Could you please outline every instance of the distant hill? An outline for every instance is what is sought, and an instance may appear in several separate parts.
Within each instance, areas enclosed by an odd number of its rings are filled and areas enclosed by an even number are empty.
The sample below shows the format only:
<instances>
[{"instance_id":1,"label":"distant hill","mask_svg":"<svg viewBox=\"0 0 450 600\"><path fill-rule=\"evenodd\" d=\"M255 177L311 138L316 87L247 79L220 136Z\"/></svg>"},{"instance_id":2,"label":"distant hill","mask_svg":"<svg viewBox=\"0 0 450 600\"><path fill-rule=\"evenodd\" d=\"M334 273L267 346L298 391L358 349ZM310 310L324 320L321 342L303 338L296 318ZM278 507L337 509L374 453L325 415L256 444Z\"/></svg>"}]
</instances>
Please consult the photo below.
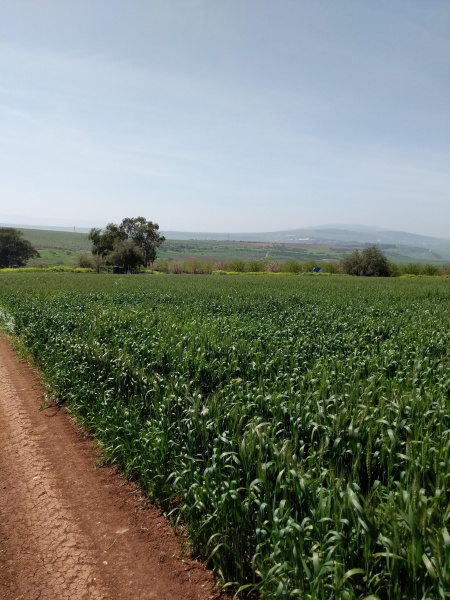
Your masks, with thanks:
<instances>
[{"instance_id":1,"label":"distant hill","mask_svg":"<svg viewBox=\"0 0 450 600\"><path fill-rule=\"evenodd\" d=\"M345 230L366 232L371 231L371 232L380 231L385 231L385 229L381 227L375 226L371 226L356 224L325 224L327 225L311 226L304 229L312 229L316 230L327 229L341 229Z\"/></svg>"},{"instance_id":2,"label":"distant hill","mask_svg":"<svg viewBox=\"0 0 450 600\"><path fill-rule=\"evenodd\" d=\"M88 238L88 233L84 233L71 230L35 229L18 228L23 234L25 238L29 240L34 247L39 250L49 249L65 251L78 252L90 251L92 245Z\"/></svg>"},{"instance_id":3,"label":"distant hill","mask_svg":"<svg viewBox=\"0 0 450 600\"><path fill-rule=\"evenodd\" d=\"M233 233L162 231L168 241L160 249L158 255L176 259L188 256L198 256L219 258L242 257L249 252L248 247L242 248L239 243L257 242L275 246L270 250L261 248L261 255L277 260L283 257L301 260L304 254L316 256L319 246L321 259L341 257L347 251L372 245L378 245L386 254L391 261L399 263L415 262L437 264L448 264L450 260L450 239L444 239L401 231L394 231L360 225L345 225L336 224L271 232L247 233ZM1 226L14 226L21 230L26 238L39 250L45 252L52 252L52 260L59 261L76 260L76 253L90 251L91 245L87 237L89 228L27 227L7 224ZM57 252L63 252L66 256L60 256Z\"/></svg>"},{"instance_id":4,"label":"distant hill","mask_svg":"<svg viewBox=\"0 0 450 600\"><path fill-rule=\"evenodd\" d=\"M16 224L10 224L0 223L0 227L9 227L16 228L20 230L25 229L49 231L63 231L68 232L89 233L91 229L90 227L73 227L51 226L32 225Z\"/></svg>"},{"instance_id":5,"label":"distant hill","mask_svg":"<svg viewBox=\"0 0 450 600\"><path fill-rule=\"evenodd\" d=\"M202 233L167 231L162 232L168 240L201 241L257 242L262 242L278 244L296 244L321 245L336 249L347 250L361 248L372 245L377 245L383 250L391 261L401 263L416 262L438 264L444 264L450 262L450 239L444 239L400 231L394 231L362 226L354 226L330 225L272 232L252 233ZM346 227L355 227L351 229Z\"/></svg>"},{"instance_id":6,"label":"distant hill","mask_svg":"<svg viewBox=\"0 0 450 600\"><path fill-rule=\"evenodd\" d=\"M247 233L219 233L163 231L167 239L189 240L217 240L240 241L255 241L279 243L297 243L328 244L382 244L436 246L450 244L450 239L443 239L400 231L392 231L375 228L358 226L354 229L347 229L342 226L335 225L326 227L322 226L271 232Z\"/></svg>"}]
</instances>

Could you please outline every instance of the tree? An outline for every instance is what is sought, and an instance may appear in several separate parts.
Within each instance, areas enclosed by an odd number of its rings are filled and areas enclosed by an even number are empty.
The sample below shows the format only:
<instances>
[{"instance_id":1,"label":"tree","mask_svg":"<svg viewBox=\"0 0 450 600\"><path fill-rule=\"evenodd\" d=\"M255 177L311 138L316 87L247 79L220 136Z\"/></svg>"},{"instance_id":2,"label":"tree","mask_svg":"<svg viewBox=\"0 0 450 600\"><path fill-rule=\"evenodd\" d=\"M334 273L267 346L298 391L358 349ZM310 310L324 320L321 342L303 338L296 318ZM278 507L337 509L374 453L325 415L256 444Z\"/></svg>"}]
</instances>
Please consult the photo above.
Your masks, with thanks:
<instances>
[{"instance_id":1,"label":"tree","mask_svg":"<svg viewBox=\"0 0 450 600\"><path fill-rule=\"evenodd\" d=\"M93 244L92 253L96 255L101 256L104 258L113 250L115 244L128 238L127 235L123 233L118 225L111 223L109 223L104 230L97 228L91 228L88 238Z\"/></svg>"},{"instance_id":2,"label":"tree","mask_svg":"<svg viewBox=\"0 0 450 600\"><path fill-rule=\"evenodd\" d=\"M0 228L0 268L24 267L29 259L39 257L39 254L29 241L23 238L23 234L19 230L12 228Z\"/></svg>"},{"instance_id":3,"label":"tree","mask_svg":"<svg viewBox=\"0 0 450 600\"><path fill-rule=\"evenodd\" d=\"M158 224L148 221L143 217L125 218L120 225L109 223L104 230L96 228L91 229L88 238L93 242L92 252L96 259L99 271L102 260L109 264L118 264L129 270L141 265L148 266L155 260L157 248L165 241L165 237L158 233L159 229Z\"/></svg>"},{"instance_id":4,"label":"tree","mask_svg":"<svg viewBox=\"0 0 450 600\"><path fill-rule=\"evenodd\" d=\"M372 246L360 251L356 250L344 257L341 262L341 268L344 273L357 276L380 277L388 277L390 274L389 262L383 252L377 246Z\"/></svg>"},{"instance_id":5,"label":"tree","mask_svg":"<svg viewBox=\"0 0 450 600\"><path fill-rule=\"evenodd\" d=\"M361 255L359 251L355 250L344 257L341 261L341 269L343 273L350 275L355 275L357 276L362 275L361 268Z\"/></svg>"},{"instance_id":6,"label":"tree","mask_svg":"<svg viewBox=\"0 0 450 600\"><path fill-rule=\"evenodd\" d=\"M144 265L148 267L153 263L156 258L156 249L165 241L165 237L159 234L159 225L151 221L147 221L144 217L138 217L136 218L124 218L120 226L120 231L135 243L141 250L144 261Z\"/></svg>"},{"instance_id":7,"label":"tree","mask_svg":"<svg viewBox=\"0 0 450 600\"><path fill-rule=\"evenodd\" d=\"M122 266L127 272L133 270L144 263L144 259L140 249L132 240L128 239L126 240L119 240L114 246L113 250L109 253L108 258L109 264L118 265Z\"/></svg>"}]
</instances>

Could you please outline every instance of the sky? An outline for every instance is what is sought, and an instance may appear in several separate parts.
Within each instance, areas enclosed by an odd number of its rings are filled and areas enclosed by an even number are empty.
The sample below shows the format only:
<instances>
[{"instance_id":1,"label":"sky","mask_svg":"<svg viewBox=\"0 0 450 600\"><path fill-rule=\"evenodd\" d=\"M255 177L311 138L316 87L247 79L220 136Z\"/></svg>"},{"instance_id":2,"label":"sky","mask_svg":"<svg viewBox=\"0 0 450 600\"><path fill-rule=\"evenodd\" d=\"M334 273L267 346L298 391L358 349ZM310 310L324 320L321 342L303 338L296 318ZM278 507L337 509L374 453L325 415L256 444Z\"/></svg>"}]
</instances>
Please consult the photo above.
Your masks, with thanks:
<instances>
[{"instance_id":1,"label":"sky","mask_svg":"<svg viewBox=\"0 0 450 600\"><path fill-rule=\"evenodd\" d=\"M334 223L359 224L450 238L450 1L441 0L181 0L0 0L0 223L96 227L138 215L158 223L162 231L231 232L275 231Z\"/></svg>"}]
</instances>

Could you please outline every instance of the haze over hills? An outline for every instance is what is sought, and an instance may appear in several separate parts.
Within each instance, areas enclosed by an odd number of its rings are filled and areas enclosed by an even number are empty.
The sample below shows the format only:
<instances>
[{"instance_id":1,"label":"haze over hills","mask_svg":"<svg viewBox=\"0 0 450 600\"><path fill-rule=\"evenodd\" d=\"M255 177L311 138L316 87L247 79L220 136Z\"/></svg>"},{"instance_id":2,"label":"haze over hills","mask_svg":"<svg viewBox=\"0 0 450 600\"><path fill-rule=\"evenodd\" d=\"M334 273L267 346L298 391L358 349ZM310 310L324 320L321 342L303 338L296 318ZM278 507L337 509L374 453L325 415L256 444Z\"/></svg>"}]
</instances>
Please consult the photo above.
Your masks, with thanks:
<instances>
[{"instance_id":1,"label":"haze over hills","mask_svg":"<svg viewBox=\"0 0 450 600\"><path fill-rule=\"evenodd\" d=\"M163 231L167 239L181 239L247 241L261 241L277 243L322 243L326 244L335 243L339 245L344 245L349 243L362 244L384 244L405 245L438 246L444 244L450 244L450 239L439 238L401 231L392 231L379 228L345 225L329 225L325 226L309 227L279 231L251 233L231 233Z\"/></svg>"},{"instance_id":2,"label":"haze over hills","mask_svg":"<svg viewBox=\"0 0 450 600\"><path fill-rule=\"evenodd\" d=\"M280 231L249 233L190 232L161 230L167 241L193 242L258 242L279 245L323 246L342 252L371 245L378 245L394 263L417 262L442 264L450 262L450 239L428 236L402 231L394 231L372 226L339 224L331 224ZM75 251L88 251L91 247L86 235L91 228L81 227L67 227L3 224L1 226L15 227L22 230L25 236L38 248L54 248L67 249L72 246ZM60 233L66 238L62 242L56 232Z\"/></svg>"},{"instance_id":3,"label":"haze over hills","mask_svg":"<svg viewBox=\"0 0 450 600\"><path fill-rule=\"evenodd\" d=\"M312 229L316 230L323 229L339 229L355 231L385 231L386 229L382 227L378 226L370 226L358 224L321 224L323 225L309 226L302 229Z\"/></svg>"},{"instance_id":4,"label":"haze over hills","mask_svg":"<svg viewBox=\"0 0 450 600\"><path fill-rule=\"evenodd\" d=\"M167 239L180 240L203 240L256 241L278 243L294 243L335 244L340 245L353 244L382 244L430 246L438 246L450 244L450 238L441 238L402 231L388 230L380 227L355 224L327 224L286 230L265 232L243 232L239 233L197 232L164 230L160 231ZM89 233L90 227L67 227L0 223L0 227L14 227L20 229L24 229Z\"/></svg>"},{"instance_id":5,"label":"haze over hills","mask_svg":"<svg viewBox=\"0 0 450 600\"><path fill-rule=\"evenodd\" d=\"M282 231L254 233L220 233L188 232L162 231L168 240L213 240L235 242L263 242L277 244L293 244L320 245L343 249L353 249L373 245L377 245L385 251L390 260L401 263L416 262L444 263L450 261L450 239L439 238L401 231L392 231L374 227L343 225L333 225L302 228Z\"/></svg>"},{"instance_id":6,"label":"haze over hills","mask_svg":"<svg viewBox=\"0 0 450 600\"><path fill-rule=\"evenodd\" d=\"M9 227L16 228L21 230L26 229L45 231L62 231L66 232L89 233L91 227L76 227L50 226L27 224L4 223L0 223L0 227Z\"/></svg>"}]
</instances>

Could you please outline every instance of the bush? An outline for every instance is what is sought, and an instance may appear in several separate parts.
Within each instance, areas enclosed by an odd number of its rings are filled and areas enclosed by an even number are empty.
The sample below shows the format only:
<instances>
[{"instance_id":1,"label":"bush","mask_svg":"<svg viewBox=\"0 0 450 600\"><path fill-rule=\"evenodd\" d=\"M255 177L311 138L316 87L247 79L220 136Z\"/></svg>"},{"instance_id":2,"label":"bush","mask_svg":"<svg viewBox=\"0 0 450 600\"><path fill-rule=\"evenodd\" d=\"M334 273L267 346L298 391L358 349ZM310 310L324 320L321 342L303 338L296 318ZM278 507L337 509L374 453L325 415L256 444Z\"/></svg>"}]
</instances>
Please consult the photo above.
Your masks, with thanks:
<instances>
[{"instance_id":1,"label":"bush","mask_svg":"<svg viewBox=\"0 0 450 600\"><path fill-rule=\"evenodd\" d=\"M262 272L266 271L267 267L267 262L262 260L249 260L246 264L245 270L248 272Z\"/></svg>"},{"instance_id":2,"label":"bush","mask_svg":"<svg viewBox=\"0 0 450 600\"><path fill-rule=\"evenodd\" d=\"M246 263L242 260L238 259L236 260L228 261L226 264L226 269L227 271L240 272L244 272L246 269Z\"/></svg>"},{"instance_id":3,"label":"bush","mask_svg":"<svg viewBox=\"0 0 450 600\"><path fill-rule=\"evenodd\" d=\"M220 261L216 261L213 266L213 271L221 271L226 272L227 266L226 261L222 260L218 260Z\"/></svg>"},{"instance_id":4,"label":"bush","mask_svg":"<svg viewBox=\"0 0 450 600\"><path fill-rule=\"evenodd\" d=\"M393 263L389 263L390 276L393 277L398 277L402 275L402 270L398 265Z\"/></svg>"},{"instance_id":5,"label":"bush","mask_svg":"<svg viewBox=\"0 0 450 600\"><path fill-rule=\"evenodd\" d=\"M423 273L424 275L435 276L439 274L439 267L435 265L427 264L423 266Z\"/></svg>"},{"instance_id":6,"label":"bush","mask_svg":"<svg viewBox=\"0 0 450 600\"><path fill-rule=\"evenodd\" d=\"M281 272L298 274L298 273L302 272L302 266L300 262L293 260L288 260L281 263L280 268L279 266Z\"/></svg>"},{"instance_id":7,"label":"bush","mask_svg":"<svg viewBox=\"0 0 450 600\"><path fill-rule=\"evenodd\" d=\"M88 253L79 253L76 259L75 266L76 267L82 268L93 269L94 268L94 264L93 257Z\"/></svg>"},{"instance_id":8,"label":"bush","mask_svg":"<svg viewBox=\"0 0 450 600\"><path fill-rule=\"evenodd\" d=\"M154 261L153 266L153 270L160 272L168 273L169 271L169 264L167 260L164 260L159 258Z\"/></svg>"},{"instance_id":9,"label":"bush","mask_svg":"<svg viewBox=\"0 0 450 600\"><path fill-rule=\"evenodd\" d=\"M382 251L374 245L370 247L366 248L360 252L356 250L344 257L341 262L341 269L346 274L357 276L376 277L386 277L390 276L390 270L388 260Z\"/></svg>"},{"instance_id":10,"label":"bush","mask_svg":"<svg viewBox=\"0 0 450 600\"><path fill-rule=\"evenodd\" d=\"M400 275L410 275L419 276L423 275L434 276L446 274L446 268L450 270L448 266L439 267L439 266L428 264L409 263L409 264L396 267Z\"/></svg>"},{"instance_id":11,"label":"bush","mask_svg":"<svg viewBox=\"0 0 450 600\"><path fill-rule=\"evenodd\" d=\"M332 274L336 274L340 273L339 263L336 261L337 262L332 261L334 262L328 262L321 264L321 268L324 273Z\"/></svg>"},{"instance_id":12,"label":"bush","mask_svg":"<svg viewBox=\"0 0 450 600\"><path fill-rule=\"evenodd\" d=\"M415 275L420 275L421 273L421 265L416 263L410 263L401 267L400 267L402 274Z\"/></svg>"},{"instance_id":13,"label":"bush","mask_svg":"<svg viewBox=\"0 0 450 600\"><path fill-rule=\"evenodd\" d=\"M183 262L183 272L191 274L210 274L212 271L212 263L208 261L193 260Z\"/></svg>"},{"instance_id":14,"label":"bush","mask_svg":"<svg viewBox=\"0 0 450 600\"><path fill-rule=\"evenodd\" d=\"M169 263L169 273L174 274L182 274L183 272L183 266L180 262L176 261L173 261Z\"/></svg>"}]
</instances>

